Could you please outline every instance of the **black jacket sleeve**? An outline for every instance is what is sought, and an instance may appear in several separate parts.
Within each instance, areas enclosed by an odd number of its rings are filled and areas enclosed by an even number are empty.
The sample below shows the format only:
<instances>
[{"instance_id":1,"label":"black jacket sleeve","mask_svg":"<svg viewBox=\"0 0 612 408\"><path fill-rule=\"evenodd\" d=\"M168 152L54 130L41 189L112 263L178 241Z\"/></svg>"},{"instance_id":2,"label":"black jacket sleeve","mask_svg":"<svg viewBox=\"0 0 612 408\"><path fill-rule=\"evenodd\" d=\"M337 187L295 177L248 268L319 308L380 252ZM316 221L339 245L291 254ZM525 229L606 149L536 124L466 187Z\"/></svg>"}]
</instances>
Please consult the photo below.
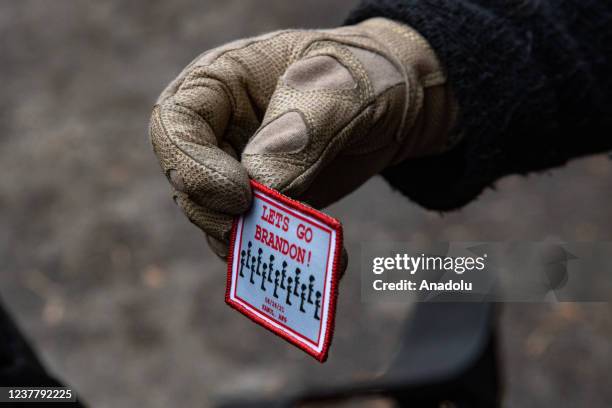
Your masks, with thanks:
<instances>
[{"instance_id":1,"label":"black jacket sleeve","mask_svg":"<svg viewBox=\"0 0 612 408\"><path fill-rule=\"evenodd\" d=\"M410 198L430 209L447 210L459 207L472 200L497 179L508 174L522 174L561 165L571 158L612 149L612 1L606 0L364 0L346 22L355 23L377 15L406 23L421 33L431 44L444 66L461 110L457 128L463 135L460 143L450 151L440 156L406 161L382 172L386 179Z\"/></svg>"}]
</instances>

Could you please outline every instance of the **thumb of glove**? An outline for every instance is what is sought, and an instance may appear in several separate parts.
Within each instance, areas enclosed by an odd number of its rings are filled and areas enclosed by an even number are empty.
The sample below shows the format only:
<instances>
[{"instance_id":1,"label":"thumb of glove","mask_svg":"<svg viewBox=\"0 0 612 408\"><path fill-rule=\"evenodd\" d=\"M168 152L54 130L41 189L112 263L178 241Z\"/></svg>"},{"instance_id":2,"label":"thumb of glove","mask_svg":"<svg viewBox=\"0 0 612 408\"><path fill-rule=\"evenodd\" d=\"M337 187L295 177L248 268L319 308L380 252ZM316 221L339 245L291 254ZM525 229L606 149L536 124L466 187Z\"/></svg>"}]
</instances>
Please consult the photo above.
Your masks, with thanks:
<instances>
[{"instance_id":1,"label":"thumb of glove","mask_svg":"<svg viewBox=\"0 0 612 408\"><path fill-rule=\"evenodd\" d=\"M321 41L310 49L306 55L289 66L279 81L269 103L261 126L247 144L242 154L241 161L251 178L294 198L302 200L316 207L321 207L331 203L328 198L314 197L311 190L322 180L328 188L342 188L343 182L342 170L353 171L359 163L355 158L345 163L330 177L320 177L327 168L337 167L337 158L345 153L350 144L360 140L374 122L376 109L375 98L368 75L362 64L348 47L331 41ZM404 98L403 90L397 89L397 96ZM397 82L401 82L401 77L397 74ZM370 172L365 179L376 173Z\"/></svg>"}]
</instances>

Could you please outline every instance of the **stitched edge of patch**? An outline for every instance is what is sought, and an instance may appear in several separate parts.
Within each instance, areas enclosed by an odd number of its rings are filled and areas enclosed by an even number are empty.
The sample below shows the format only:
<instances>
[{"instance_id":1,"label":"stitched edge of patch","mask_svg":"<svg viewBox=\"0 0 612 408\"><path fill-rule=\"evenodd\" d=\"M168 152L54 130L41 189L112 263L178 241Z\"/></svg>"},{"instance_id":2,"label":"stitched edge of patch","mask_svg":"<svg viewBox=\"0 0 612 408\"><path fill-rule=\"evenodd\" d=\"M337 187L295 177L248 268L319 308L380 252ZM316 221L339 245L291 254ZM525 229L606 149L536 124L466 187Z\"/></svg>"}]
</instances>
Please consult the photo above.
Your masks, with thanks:
<instances>
[{"instance_id":1,"label":"stitched edge of patch","mask_svg":"<svg viewBox=\"0 0 612 408\"><path fill-rule=\"evenodd\" d=\"M336 232L335 245L333 249L333 258L329 305L325 335L321 352L316 350L290 336L283 330L273 325L259 316L248 308L231 299L231 287L232 281L234 249L238 227L244 216L236 217L233 222L230 241L229 252L227 258L227 273L225 301L229 306L245 315L250 319L309 354L322 363L326 361L333 336L335 321L336 307L340 275L339 271L341 256L343 237L342 225L338 220L300 202L292 199L254 180L250 180L251 188L267 195L287 206L311 217L326 225Z\"/></svg>"}]
</instances>

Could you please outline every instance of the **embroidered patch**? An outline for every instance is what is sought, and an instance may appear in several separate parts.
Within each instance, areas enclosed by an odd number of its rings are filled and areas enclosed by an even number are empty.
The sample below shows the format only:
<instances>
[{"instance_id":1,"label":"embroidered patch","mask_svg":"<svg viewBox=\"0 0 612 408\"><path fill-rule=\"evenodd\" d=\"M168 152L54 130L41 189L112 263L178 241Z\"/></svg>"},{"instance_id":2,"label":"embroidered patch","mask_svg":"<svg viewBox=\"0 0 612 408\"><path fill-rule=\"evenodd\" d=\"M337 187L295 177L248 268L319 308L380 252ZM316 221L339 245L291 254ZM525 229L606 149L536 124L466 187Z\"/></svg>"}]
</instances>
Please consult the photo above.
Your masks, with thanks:
<instances>
[{"instance_id":1,"label":"embroidered patch","mask_svg":"<svg viewBox=\"0 0 612 408\"><path fill-rule=\"evenodd\" d=\"M253 204L248 212L235 220L233 227L228 262L226 301L230 306L313 356L322 363L326 360L333 332L342 241L342 226L337 220L312 208L306 206L252 180Z\"/></svg>"}]
</instances>

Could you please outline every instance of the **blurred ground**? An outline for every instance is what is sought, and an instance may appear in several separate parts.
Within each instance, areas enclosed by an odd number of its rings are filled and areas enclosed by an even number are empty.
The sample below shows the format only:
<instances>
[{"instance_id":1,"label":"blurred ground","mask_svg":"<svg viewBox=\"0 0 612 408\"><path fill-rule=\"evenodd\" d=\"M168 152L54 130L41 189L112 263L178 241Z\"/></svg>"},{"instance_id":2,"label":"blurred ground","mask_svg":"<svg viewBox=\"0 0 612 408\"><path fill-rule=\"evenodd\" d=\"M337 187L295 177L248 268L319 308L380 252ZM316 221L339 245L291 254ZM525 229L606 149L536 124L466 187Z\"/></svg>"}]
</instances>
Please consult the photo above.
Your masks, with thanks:
<instances>
[{"instance_id":1,"label":"blurred ground","mask_svg":"<svg viewBox=\"0 0 612 408\"><path fill-rule=\"evenodd\" d=\"M328 27L341 23L353 1L139 1L1 1L0 6L0 73L3 88L0 103L0 259L1 296L54 372L74 386L92 406L208 406L218 395L274 391L302 385L367 377L383 368L395 350L397 330L408 310L400 305L360 304L358 271L350 269L342 282L336 333L330 361L322 366L234 312L223 303L224 267L207 249L202 236L175 208L147 140L146 131L151 105L165 84L200 51L230 40L284 27ZM612 236L611 190L612 162L601 156L581 160L551 174L501 180L496 192L491 191L463 210L443 217L409 203L377 178L329 210L345 223L348 250L356 258L366 230L368 239L405 240L539 240L552 237L568 240L611 240ZM612 393L608 377L612 351L612 320L609 305L568 304L563 306L537 305L506 305L502 318L502 341L507 378L507 407L611 407Z\"/></svg>"}]
</instances>

